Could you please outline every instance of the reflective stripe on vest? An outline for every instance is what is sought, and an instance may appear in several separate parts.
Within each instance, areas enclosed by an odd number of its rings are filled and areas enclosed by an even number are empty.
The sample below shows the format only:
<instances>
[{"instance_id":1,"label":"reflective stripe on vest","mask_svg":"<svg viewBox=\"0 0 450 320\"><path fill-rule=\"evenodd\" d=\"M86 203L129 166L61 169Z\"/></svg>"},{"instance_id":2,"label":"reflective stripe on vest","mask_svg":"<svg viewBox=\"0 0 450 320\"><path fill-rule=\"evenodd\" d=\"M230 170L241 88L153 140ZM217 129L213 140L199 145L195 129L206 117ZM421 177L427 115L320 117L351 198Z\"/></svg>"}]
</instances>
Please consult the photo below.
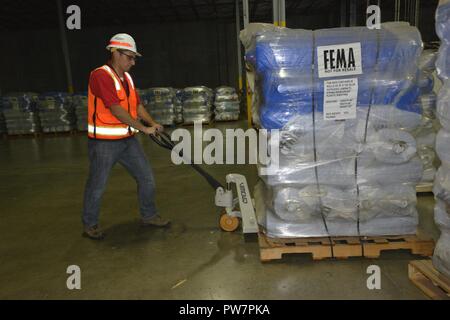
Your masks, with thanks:
<instances>
[{"instance_id":1,"label":"reflective stripe on vest","mask_svg":"<svg viewBox=\"0 0 450 320\"><path fill-rule=\"evenodd\" d=\"M95 129L96 134L100 135L109 136L123 136L128 134L128 127L103 127L88 125L88 132L93 134ZM135 129L134 128L130 127L132 132L133 132L135 133L139 131Z\"/></svg>"},{"instance_id":2,"label":"reflective stripe on vest","mask_svg":"<svg viewBox=\"0 0 450 320\"><path fill-rule=\"evenodd\" d=\"M125 75L129 81L133 89L135 89L133 80L132 79L130 75L126 72L124 72Z\"/></svg>"},{"instance_id":3,"label":"reflective stripe on vest","mask_svg":"<svg viewBox=\"0 0 450 320\"><path fill-rule=\"evenodd\" d=\"M116 77L113 71L109 66L104 65L104 66L100 67L104 70L108 72L113 79L114 81L116 90L119 91L121 90L121 86ZM130 76L129 78L131 78Z\"/></svg>"}]
</instances>

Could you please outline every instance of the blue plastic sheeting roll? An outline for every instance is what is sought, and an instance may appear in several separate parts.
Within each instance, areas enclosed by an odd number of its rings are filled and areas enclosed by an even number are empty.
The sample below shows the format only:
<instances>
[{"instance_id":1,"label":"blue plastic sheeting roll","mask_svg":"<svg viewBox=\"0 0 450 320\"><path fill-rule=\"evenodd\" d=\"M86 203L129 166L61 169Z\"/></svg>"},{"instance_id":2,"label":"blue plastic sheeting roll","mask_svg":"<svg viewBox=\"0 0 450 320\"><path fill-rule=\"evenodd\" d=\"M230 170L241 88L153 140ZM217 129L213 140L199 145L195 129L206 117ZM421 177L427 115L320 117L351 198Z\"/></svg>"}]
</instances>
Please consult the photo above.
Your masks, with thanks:
<instances>
[{"instance_id":1,"label":"blue plastic sheeting roll","mask_svg":"<svg viewBox=\"0 0 450 320\"><path fill-rule=\"evenodd\" d=\"M259 116L262 127L269 129L278 129L283 127L293 116L323 111L324 93L324 81L351 78L357 79L357 108L363 108L372 105L393 105L401 110L420 113L420 109L414 105L421 91L416 81L417 69L417 62L422 50L422 42L418 29L402 23L390 23L383 26L381 30L370 30L364 27L325 29L316 31L283 29L263 33L257 36L255 49L247 53L247 62L253 65L257 75L256 80L259 96ZM318 48L323 46L356 44L361 47L361 73L334 77L327 75L319 77Z\"/></svg>"}]
</instances>

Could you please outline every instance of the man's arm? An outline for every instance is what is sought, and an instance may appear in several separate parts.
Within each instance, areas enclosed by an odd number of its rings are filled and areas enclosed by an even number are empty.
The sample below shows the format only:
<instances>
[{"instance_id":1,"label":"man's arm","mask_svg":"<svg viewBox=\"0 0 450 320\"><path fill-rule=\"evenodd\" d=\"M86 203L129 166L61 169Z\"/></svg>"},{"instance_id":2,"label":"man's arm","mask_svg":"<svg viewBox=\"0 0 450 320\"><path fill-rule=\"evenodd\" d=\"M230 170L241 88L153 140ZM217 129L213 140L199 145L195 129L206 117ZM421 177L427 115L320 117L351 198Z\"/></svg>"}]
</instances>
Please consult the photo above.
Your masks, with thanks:
<instances>
[{"instance_id":1,"label":"man's arm","mask_svg":"<svg viewBox=\"0 0 450 320\"><path fill-rule=\"evenodd\" d=\"M152 126L150 127L144 126L143 124L136 120L132 118L128 112L119 105L113 105L111 106L110 107L111 113L119 120L123 123L124 123L138 130L147 134L154 134L157 129L158 128L154 127L153 123L155 123L152 118L152 123L148 123Z\"/></svg>"},{"instance_id":2,"label":"man's arm","mask_svg":"<svg viewBox=\"0 0 450 320\"><path fill-rule=\"evenodd\" d=\"M154 120L150 115L142 104L139 104L137 110L138 116L149 124L150 126L155 127L158 131L162 131L163 129L163 127L155 121Z\"/></svg>"}]
</instances>

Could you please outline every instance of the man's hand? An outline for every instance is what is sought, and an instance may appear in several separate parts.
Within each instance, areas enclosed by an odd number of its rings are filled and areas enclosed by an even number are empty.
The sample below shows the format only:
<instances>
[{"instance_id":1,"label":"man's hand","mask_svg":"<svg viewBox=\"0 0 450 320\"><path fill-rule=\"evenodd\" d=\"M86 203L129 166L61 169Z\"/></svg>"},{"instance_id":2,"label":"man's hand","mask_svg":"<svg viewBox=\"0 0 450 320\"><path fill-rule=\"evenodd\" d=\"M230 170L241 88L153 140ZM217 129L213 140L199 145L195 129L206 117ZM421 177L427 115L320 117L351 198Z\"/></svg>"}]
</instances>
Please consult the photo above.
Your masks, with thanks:
<instances>
[{"instance_id":1,"label":"man's hand","mask_svg":"<svg viewBox=\"0 0 450 320\"><path fill-rule=\"evenodd\" d=\"M151 127L144 127L143 131L142 129L141 131L146 134L149 135L155 135L157 130L155 125Z\"/></svg>"},{"instance_id":2,"label":"man's hand","mask_svg":"<svg viewBox=\"0 0 450 320\"><path fill-rule=\"evenodd\" d=\"M157 123L156 123L152 126L157 130L155 131L162 132L164 131L164 127L161 125Z\"/></svg>"}]
</instances>

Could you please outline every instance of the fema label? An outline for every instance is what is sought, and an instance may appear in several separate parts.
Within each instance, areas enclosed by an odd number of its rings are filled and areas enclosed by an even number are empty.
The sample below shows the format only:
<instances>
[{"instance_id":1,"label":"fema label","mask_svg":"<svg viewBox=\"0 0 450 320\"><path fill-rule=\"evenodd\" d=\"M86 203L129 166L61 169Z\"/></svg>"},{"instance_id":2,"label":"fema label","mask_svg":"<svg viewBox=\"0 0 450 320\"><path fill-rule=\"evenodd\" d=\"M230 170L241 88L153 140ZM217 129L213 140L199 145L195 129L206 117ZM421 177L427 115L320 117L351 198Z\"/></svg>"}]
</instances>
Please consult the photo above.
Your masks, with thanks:
<instances>
[{"instance_id":1,"label":"fema label","mask_svg":"<svg viewBox=\"0 0 450 320\"><path fill-rule=\"evenodd\" d=\"M356 109L358 93L358 78L350 78L348 79L330 80L324 81L324 100L323 104L324 108L324 120L335 120L356 119Z\"/></svg>"},{"instance_id":2,"label":"fema label","mask_svg":"<svg viewBox=\"0 0 450 320\"><path fill-rule=\"evenodd\" d=\"M362 74L361 43L355 43L317 47L318 71L319 78L355 75Z\"/></svg>"}]
</instances>

